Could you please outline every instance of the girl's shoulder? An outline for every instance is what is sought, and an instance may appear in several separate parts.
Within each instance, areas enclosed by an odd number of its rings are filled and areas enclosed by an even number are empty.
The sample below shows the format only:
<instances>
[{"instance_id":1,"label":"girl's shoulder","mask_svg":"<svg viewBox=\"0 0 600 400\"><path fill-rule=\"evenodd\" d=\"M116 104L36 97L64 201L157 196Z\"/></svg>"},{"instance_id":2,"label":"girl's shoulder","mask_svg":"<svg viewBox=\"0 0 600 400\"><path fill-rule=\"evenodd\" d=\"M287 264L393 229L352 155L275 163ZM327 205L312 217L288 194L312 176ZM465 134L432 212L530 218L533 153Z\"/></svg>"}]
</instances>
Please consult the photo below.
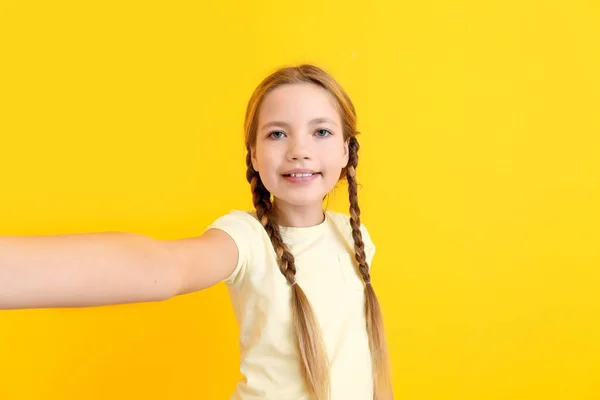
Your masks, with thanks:
<instances>
[{"instance_id":1,"label":"girl's shoulder","mask_svg":"<svg viewBox=\"0 0 600 400\"><path fill-rule=\"evenodd\" d=\"M232 283L239 282L244 276L248 266L256 256L256 252L263 248L261 240L264 240L265 233L264 229L254 214L250 211L246 211L234 209L213 221L206 229L218 229L223 231L231 237L237 246L238 252L238 260L235 268L231 275L224 279L226 283Z\"/></svg>"},{"instance_id":2,"label":"girl's shoulder","mask_svg":"<svg viewBox=\"0 0 600 400\"><path fill-rule=\"evenodd\" d=\"M242 245L243 242L251 241L255 238L260 238L260 235L264 229L260 223L256 218L256 214L248 211L233 209L227 213L222 215L212 222L206 229L216 228L223 230L232 236L238 246Z\"/></svg>"},{"instance_id":3,"label":"girl's shoulder","mask_svg":"<svg viewBox=\"0 0 600 400\"><path fill-rule=\"evenodd\" d=\"M349 241L353 242L352 226L350 220L350 216L345 213L331 211L327 210L326 212L330 220L336 227L339 232ZM360 227L361 235L364 243L367 248L374 247L374 245L368 230L366 226L361 222Z\"/></svg>"},{"instance_id":4,"label":"girl's shoulder","mask_svg":"<svg viewBox=\"0 0 600 400\"><path fill-rule=\"evenodd\" d=\"M233 209L228 212L229 213L224 214L217 218L217 221L229 221L232 223L236 223L249 226L256 227L263 227L262 226L257 219L256 215L256 211Z\"/></svg>"}]
</instances>

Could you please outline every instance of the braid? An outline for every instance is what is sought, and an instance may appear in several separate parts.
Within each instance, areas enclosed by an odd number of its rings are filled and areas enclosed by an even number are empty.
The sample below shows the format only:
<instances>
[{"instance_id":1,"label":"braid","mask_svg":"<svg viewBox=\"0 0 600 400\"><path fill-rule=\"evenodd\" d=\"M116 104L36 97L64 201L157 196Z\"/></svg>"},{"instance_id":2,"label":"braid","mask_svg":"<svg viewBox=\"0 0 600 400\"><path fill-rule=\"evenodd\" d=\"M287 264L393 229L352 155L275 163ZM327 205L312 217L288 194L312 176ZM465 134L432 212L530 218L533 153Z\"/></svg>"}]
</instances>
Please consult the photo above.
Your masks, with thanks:
<instances>
[{"instance_id":1,"label":"braid","mask_svg":"<svg viewBox=\"0 0 600 400\"><path fill-rule=\"evenodd\" d=\"M367 329L371 353L372 363L374 394L374 400L387 400L393 398L389 365L389 358L383 323L383 318L379 302L372 286L368 263L367 263L361 229L360 210L358 203L356 172L358 161L358 151L360 147L356 137L352 136L349 139L349 158L346 170L346 176L348 183L350 210L350 222L354 244L355 256L359 266L359 271L365 283L365 308Z\"/></svg>"},{"instance_id":2,"label":"braid","mask_svg":"<svg viewBox=\"0 0 600 400\"><path fill-rule=\"evenodd\" d=\"M296 272L295 259L284 242L278 225L273 214L273 206L270 193L263 183L258 172L252 167L250 150L248 149L246 160L247 168L246 179L250 183L253 196L253 201L258 219L266 231L274 248L278 265L281 272L292 287L292 317L294 338L301 362L300 369L308 390L316 400L329 400L329 367L320 330L313 310L304 292L296 282Z\"/></svg>"},{"instance_id":3,"label":"braid","mask_svg":"<svg viewBox=\"0 0 600 400\"><path fill-rule=\"evenodd\" d=\"M366 284L370 284L370 276L364 248L364 243L362 239L362 233L360 229L361 224L360 217L360 208L358 204L358 198L356 176L356 169L358 162L358 151L360 147L356 137L351 137L349 141L349 159L346 174L348 184L350 207L350 224L352 228L352 234L354 242L355 257L359 265L359 270Z\"/></svg>"},{"instance_id":4,"label":"braid","mask_svg":"<svg viewBox=\"0 0 600 400\"><path fill-rule=\"evenodd\" d=\"M274 219L272 211L273 205L270 199L270 193L263 184L257 171L255 171L248 159L247 179L251 186L251 190L253 194L253 202L257 213L257 217L267 232L270 239L275 250L280 270L290 284L294 284L296 271L295 260L287 246L283 241L278 225ZM250 157L250 152L247 157Z\"/></svg>"}]
</instances>

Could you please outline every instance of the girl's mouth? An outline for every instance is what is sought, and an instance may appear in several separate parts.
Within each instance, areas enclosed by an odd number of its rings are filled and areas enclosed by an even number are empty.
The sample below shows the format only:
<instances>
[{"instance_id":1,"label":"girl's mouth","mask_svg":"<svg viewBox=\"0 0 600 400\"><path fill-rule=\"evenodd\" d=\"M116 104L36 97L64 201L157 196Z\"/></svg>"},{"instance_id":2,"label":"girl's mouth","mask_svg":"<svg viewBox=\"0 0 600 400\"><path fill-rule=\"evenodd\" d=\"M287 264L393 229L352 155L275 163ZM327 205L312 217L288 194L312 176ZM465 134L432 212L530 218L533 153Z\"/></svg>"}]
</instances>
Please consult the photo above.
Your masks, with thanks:
<instances>
[{"instance_id":1,"label":"girl's mouth","mask_svg":"<svg viewBox=\"0 0 600 400\"><path fill-rule=\"evenodd\" d=\"M305 183L310 182L317 178L317 177L321 175L321 173L316 172L318 173L305 173L285 174L283 175L284 179L285 179L289 182L294 183Z\"/></svg>"}]
</instances>

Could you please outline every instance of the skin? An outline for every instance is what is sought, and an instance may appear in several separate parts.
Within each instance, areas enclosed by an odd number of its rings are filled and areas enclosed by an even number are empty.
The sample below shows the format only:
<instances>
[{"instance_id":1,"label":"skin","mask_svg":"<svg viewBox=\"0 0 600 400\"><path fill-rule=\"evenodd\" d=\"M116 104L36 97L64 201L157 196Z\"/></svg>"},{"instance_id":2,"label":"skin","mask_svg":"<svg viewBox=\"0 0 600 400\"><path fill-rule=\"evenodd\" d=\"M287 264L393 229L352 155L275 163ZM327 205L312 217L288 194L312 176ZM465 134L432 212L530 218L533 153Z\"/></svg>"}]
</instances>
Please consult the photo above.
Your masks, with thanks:
<instances>
[{"instance_id":1,"label":"skin","mask_svg":"<svg viewBox=\"0 0 600 400\"><path fill-rule=\"evenodd\" d=\"M324 219L322 204L323 199L337 184L341 171L348 164L348 141L344 140L341 120L334 97L321 87L310 83L282 85L265 96L259 111L257 136L255 144L251 149L251 158L254 169L259 172L263 184L274 195L274 212L281 226L308 227L322 223ZM299 184L288 182L283 174L295 168L306 168L319 173L312 181Z\"/></svg>"}]
</instances>

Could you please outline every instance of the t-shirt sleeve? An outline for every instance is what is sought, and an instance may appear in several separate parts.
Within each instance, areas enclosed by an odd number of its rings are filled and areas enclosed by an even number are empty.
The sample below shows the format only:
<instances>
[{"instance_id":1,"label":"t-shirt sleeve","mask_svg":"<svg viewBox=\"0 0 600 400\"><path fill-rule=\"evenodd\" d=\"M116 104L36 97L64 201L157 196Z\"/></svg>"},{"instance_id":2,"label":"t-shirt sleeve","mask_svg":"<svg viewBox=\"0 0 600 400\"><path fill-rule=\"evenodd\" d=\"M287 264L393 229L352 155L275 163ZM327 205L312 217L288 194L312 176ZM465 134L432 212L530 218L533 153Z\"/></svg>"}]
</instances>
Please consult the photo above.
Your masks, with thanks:
<instances>
[{"instance_id":1,"label":"t-shirt sleeve","mask_svg":"<svg viewBox=\"0 0 600 400\"><path fill-rule=\"evenodd\" d=\"M376 250L376 246L372 240L370 235L365 225L361 223L361 230L363 241L365 248L365 253L369 267L369 269L371 268L371 264Z\"/></svg>"},{"instance_id":2,"label":"t-shirt sleeve","mask_svg":"<svg viewBox=\"0 0 600 400\"><path fill-rule=\"evenodd\" d=\"M204 230L217 229L224 231L234 240L238 250L238 259L235 270L223 281L228 284L234 284L240 281L245 274L251 258L251 240L257 234L253 231L253 227L250 215L242 211L231 211L231 212L218 218Z\"/></svg>"}]
</instances>

